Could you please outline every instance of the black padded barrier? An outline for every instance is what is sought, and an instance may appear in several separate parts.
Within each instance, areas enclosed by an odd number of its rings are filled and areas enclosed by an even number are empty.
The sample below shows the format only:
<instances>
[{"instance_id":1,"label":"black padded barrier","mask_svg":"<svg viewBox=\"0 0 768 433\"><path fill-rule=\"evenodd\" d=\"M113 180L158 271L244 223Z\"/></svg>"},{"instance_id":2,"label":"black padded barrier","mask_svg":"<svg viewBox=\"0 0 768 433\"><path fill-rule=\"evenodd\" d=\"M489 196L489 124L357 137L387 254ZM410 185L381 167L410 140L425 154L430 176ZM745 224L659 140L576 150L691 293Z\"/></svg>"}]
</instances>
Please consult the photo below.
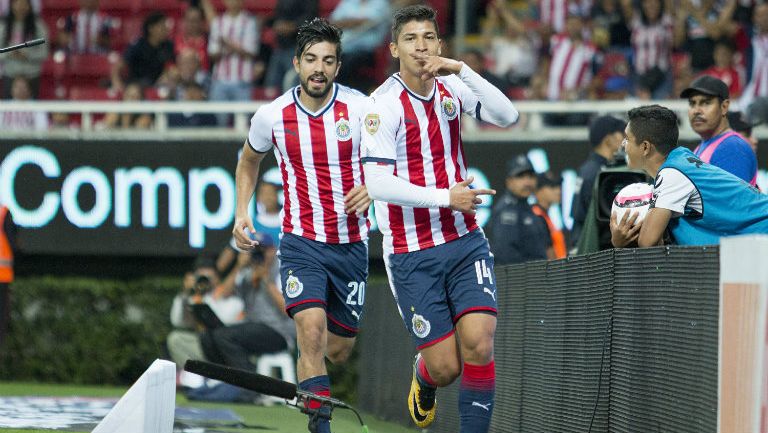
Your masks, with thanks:
<instances>
[{"instance_id":1,"label":"black padded barrier","mask_svg":"<svg viewBox=\"0 0 768 433\"><path fill-rule=\"evenodd\" d=\"M495 350L497 377L496 403L490 432L506 433L597 432L714 432L716 428L717 388L717 345L719 257L717 247L660 247L656 248L612 250L560 260L499 267L496 271L499 311ZM406 403L414 351L388 288L371 287L366 297L366 316L360 336L360 360L359 407L410 426ZM459 421L457 406L458 383L438 391L438 416L429 433L457 433Z\"/></svg>"}]
</instances>

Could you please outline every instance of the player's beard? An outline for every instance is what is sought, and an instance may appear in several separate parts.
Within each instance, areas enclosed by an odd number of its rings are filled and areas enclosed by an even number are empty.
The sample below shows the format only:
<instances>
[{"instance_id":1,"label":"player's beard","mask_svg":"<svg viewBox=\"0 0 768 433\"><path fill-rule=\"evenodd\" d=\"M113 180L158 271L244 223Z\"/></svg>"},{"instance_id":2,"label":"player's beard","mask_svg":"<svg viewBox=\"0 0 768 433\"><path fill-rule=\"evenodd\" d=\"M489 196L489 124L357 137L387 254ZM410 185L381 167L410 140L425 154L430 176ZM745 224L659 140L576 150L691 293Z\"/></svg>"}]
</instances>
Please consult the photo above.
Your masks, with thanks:
<instances>
[{"instance_id":1,"label":"player's beard","mask_svg":"<svg viewBox=\"0 0 768 433\"><path fill-rule=\"evenodd\" d=\"M302 89L305 93L311 97L316 98L324 98L329 92L332 86L333 81L323 74L314 74L301 81L300 82ZM318 90L314 90L310 88L310 84L309 81L314 77L320 77L326 80L325 82L325 86Z\"/></svg>"}]
</instances>

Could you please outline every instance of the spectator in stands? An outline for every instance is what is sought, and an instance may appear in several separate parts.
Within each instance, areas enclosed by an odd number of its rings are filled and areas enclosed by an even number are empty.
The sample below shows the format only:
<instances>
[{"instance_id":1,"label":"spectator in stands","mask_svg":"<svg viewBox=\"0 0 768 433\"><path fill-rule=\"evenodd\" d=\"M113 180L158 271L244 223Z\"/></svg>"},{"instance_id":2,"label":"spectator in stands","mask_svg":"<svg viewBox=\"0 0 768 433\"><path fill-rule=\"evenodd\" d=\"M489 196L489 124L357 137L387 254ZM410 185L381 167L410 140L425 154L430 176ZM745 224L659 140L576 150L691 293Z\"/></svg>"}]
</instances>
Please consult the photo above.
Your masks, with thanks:
<instances>
[{"instance_id":1,"label":"spectator in stands","mask_svg":"<svg viewBox=\"0 0 768 433\"><path fill-rule=\"evenodd\" d=\"M103 120L103 127L109 129L121 129L126 128L143 129L147 129L151 128L153 121L152 115L147 113L125 113L111 112L106 114ZM138 82L130 82L125 88L123 92L123 101L130 102L135 102L144 100L144 87Z\"/></svg>"},{"instance_id":2,"label":"spectator in stands","mask_svg":"<svg viewBox=\"0 0 768 433\"><path fill-rule=\"evenodd\" d=\"M7 15L10 10L12 0L0 0L0 15L4 16ZM42 0L31 0L30 3L35 14L40 15L42 12Z\"/></svg>"},{"instance_id":3,"label":"spectator in stands","mask_svg":"<svg viewBox=\"0 0 768 433\"><path fill-rule=\"evenodd\" d=\"M210 331L210 337L203 339L203 352L210 361L250 371L254 371L254 365L250 362L249 357L289 350L295 347L296 330L293 322L284 311L284 301L281 291L270 281L270 257L274 259L275 247L273 246L257 248L252 253L240 253L235 270L236 276L234 288L236 295L245 299L245 321Z\"/></svg>"},{"instance_id":4,"label":"spectator in stands","mask_svg":"<svg viewBox=\"0 0 768 433\"><path fill-rule=\"evenodd\" d=\"M494 85L503 91L511 86L515 87L528 86L531 76L535 73L538 61L538 54L536 45L524 25L507 6L503 0L494 0L488 4L487 13L487 24L484 28L484 43L491 54L493 61L492 73L506 81L507 85L502 86Z\"/></svg>"},{"instance_id":5,"label":"spectator in stands","mask_svg":"<svg viewBox=\"0 0 768 433\"><path fill-rule=\"evenodd\" d=\"M196 84L203 88L203 92L207 94L210 84L210 75L202 68L197 51L188 48L183 50L177 55L175 65L167 69L163 75L158 81L158 88L166 93L168 99L175 100L185 100L184 92L188 84Z\"/></svg>"},{"instance_id":6,"label":"spectator in stands","mask_svg":"<svg viewBox=\"0 0 768 433\"><path fill-rule=\"evenodd\" d=\"M192 127L212 127L217 125L217 120L215 115L211 113L187 112L180 113L169 113L168 118L168 126L173 128ZM183 98L180 100L192 104L206 100L206 96L205 91L201 85L193 81L184 84Z\"/></svg>"},{"instance_id":7,"label":"spectator in stands","mask_svg":"<svg viewBox=\"0 0 768 433\"><path fill-rule=\"evenodd\" d=\"M49 127L49 121L47 112L39 111L10 111L0 112L0 130L9 131L46 131ZM31 100L31 91L29 82L24 76L19 76L12 80L11 92L12 100L17 101L26 101Z\"/></svg>"},{"instance_id":8,"label":"spectator in stands","mask_svg":"<svg viewBox=\"0 0 768 433\"><path fill-rule=\"evenodd\" d=\"M548 100L560 100L575 101L584 97L592 79L594 68L593 60L597 52L596 47L588 40L584 40L582 17L571 13L566 20L566 32L553 36L550 46L550 58L548 64L549 73L548 94Z\"/></svg>"},{"instance_id":9,"label":"spectator in stands","mask_svg":"<svg viewBox=\"0 0 768 433\"><path fill-rule=\"evenodd\" d=\"M571 239L572 245L576 245L583 229L592 198L595 180L600 172L614 156L620 148L626 123L612 116L600 116L593 120L589 127L589 140L593 150L585 161L579 168L578 173L579 177L575 187L576 193L572 204L571 215L574 220Z\"/></svg>"},{"instance_id":10,"label":"spectator in stands","mask_svg":"<svg viewBox=\"0 0 768 433\"><path fill-rule=\"evenodd\" d=\"M727 115L730 104L728 87L723 81L707 75L703 75L692 82L690 86L681 93L679 97L687 99L689 104L688 115L692 128L702 139L701 143L694 151L695 155L703 161L719 167L753 185L756 185L757 163L756 156L747 141L730 128Z\"/></svg>"},{"instance_id":11,"label":"spectator in stands","mask_svg":"<svg viewBox=\"0 0 768 433\"><path fill-rule=\"evenodd\" d=\"M747 83L740 101L740 105L743 109L747 109L756 97L768 97L768 3L764 3L755 5L753 15L753 32L751 36L751 43L747 54Z\"/></svg>"},{"instance_id":12,"label":"spectator in stands","mask_svg":"<svg viewBox=\"0 0 768 433\"><path fill-rule=\"evenodd\" d=\"M743 88L742 73L734 62L734 47L731 41L723 39L717 42L715 46L714 57L714 65L703 72L703 74L712 76L724 82L728 87L730 96L735 99L741 96Z\"/></svg>"},{"instance_id":13,"label":"spectator in stands","mask_svg":"<svg viewBox=\"0 0 768 433\"><path fill-rule=\"evenodd\" d=\"M550 45L550 57L543 62L548 77L547 92L547 99L554 101L573 101L586 99L593 90L593 75L598 68L597 59L597 48L589 41L584 38L583 17L571 11L566 21L566 31L553 36ZM543 118L548 125L568 126L585 125L589 117L587 113L573 112L569 113L547 114Z\"/></svg>"},{"instance_id":14,"label":"spectator in stands","mask_svg":"<svg viewBox=\"0 0 768 433\"><path fill-rule=\"evenodd\" d=\"M768 234L768 197L731 174L713 165L704 163L689 150L678 144L678 125L676 115L669 109L655 105L635 108L629 111L629 123L625 131L626 137L623 142L630 168L643 170L655 179L653 191L654 203L642 222L634 225L630 222L634 217L616 220L616 213L611 216L610 226L613 246L626 247L636 241L640 248L661 245L665 231L669 231L672 241L680 245L705 245L718 244L721 237L743 234Z\"/></svg>"},{"instance_id":15,"label":"spectator in stands","mask_svg":"<svg viewBox=\"0 0 768 433\"><path fill-rule=\"evenodd\" d=\"M531 163L523 153L512 158L507 165L506 191L494 206L491 217L491 233L490 242L496 265L510 264L542 259L547 259L547 249L551 247L551 240L544 220L535 215L527 200L533 193L536 186L536 175Z\"/></svg>"},{"instance_id":16,"label":"spectator in stands","mask_svg":"<svg viewBox=\"0 0 768 433\"><path fill-rule=\"evenodd\" d=\"M200 8L190 6L185 11L181 27L177 32L173 39L174 43L175 57L178 59L182 52L187 51L192 51L196 53L198 60L203 71L210 71L210 65L208 55L208 36L206 31L207 27L203 12Z\"/></svg>"},{"instance_id":17,"label":"spectator in stands","mask_svg":"<svg viewBox=\"0 0 768 433\"><path fill-rule=\"evenodd\" d=\"M641 0L639 10L635 9L631 0L621 0L622 10L631 30L631 42L633 50L633 72L642 90L649 92L652 99L660 99L669 97L673 86L671 71L672 60L671 56L675 41L674 36L671 0Z\"/></svg>"},{"instance_id":18,"label":"spectator in stands","mask_svg":"<svg viewBox=\"0 0 768 433\"><path fill-rule=\"evenodd\" d=\"M113 19L104 13L99 11L99 0L79 0L80 9L65 19L64 26L56 35L58 49L77 54L107 54L111 48L111 33L113 26Z\"/></svg>"},{"instance_id":19,"label":"spectator in stands","mask_svg":"<svg viewBox=\"0 0 768 433\"><path fill-rule=\"evenodd\" d=\"M122 75L124 70L127 66L127 75L128 81L138 81L142 86L149 87L154 86L169 65L173 64L174 57L174 44L169 38L169 29L166 16L158 12L153 12L144 20L142 36L127 48L121 61L116 62L112 71L112 85L115 90L122 90L125 86Z\"/></svg>"},{"instance_id":20,"label":"spectator in stands","mask_svg":"<svg viewBox=\"0 0 768 433\"><path fill-rule=\"evenodd\" d=\"M361 69L375 67L377 49L384 44L389 28L389 21L390 13L388 0L341 0L331 14L330 19L331 23L343 31L341 41L343 50L338 78L338 82L362 91L367 94L370 88L380 83L373 83L374 77L370 74L359 73Z\"/></svg>"},{"instance_id":21,"label":"spectator in stands","mask_svg":"<svg viewBox=\"0 0 768 433\"><path fill-rule=\"evenodd\" d=\"M274 42L264 82L265 86L272 89L278 89L282 92L293 86L296 79L286 79L286 74L294 75L293 63L296 47L296 36L297 28L304 22L318 15L318 0L280 0L276 6L272 18L268 24L274 35ZM286 81L290 84L284 86Z\"/></svg>"},{"instance_id":22,"label":"spectator in stands","mask_svg":"<svg viewBox=\"0 0 768 433\"><path fill-rule=\"evenodd\" d=\"M677 21L674 26L675 38L679 47L684 47L691 57L691 65L695 73L702 72L714 64L713 52L716 41L722 38L731 38L737 31L737 25L732 19L736 6L737 0L726 0L721 2L714 0L682 0L680 9L676 16Z\"/></svg>"},{"instance_id":23,"label":"spectator in stands","mask_svg":"<svg viewBox=\"0 0 768 433\"><path fill-rule=\"evenodd\" d=\"M255 18L243 8L243 0L225 0L226 10L212 21L208 51L214 66L209 97L213 101L247 101L251 99L254 61L258 53L259 41L259 31ZM226 126L229 121L229 116L225 114L217 115L220 126Z\"/></svg>"},{"instance_id":24,"label":"spectator in stands","mask_svg":"<svg viewBox=\"0 0 768 433\"><path fill-rule=\"evenodd\" d=\"M167 347L172 360L181 368L188 359L205 359L201 343L201 335L206 329L203 323L194 317L191 310L191 305L204 303L209 305L214 312L225 325L234 324L242 321L245 304L242 298L228 294L233 291L228 285L234 281L234 276L228 278L224 284L220 282L219 276L214 267L213 261L204 257L199 257L196 262L194 270L185 275L182 289L174 298L170 314L171 323L175 329L167 336Z\"/></svg>"},{"instance_id":25,"label":"spectator in stands","mask_svg":"<svg viewBox=\"0 0 768 433\"><path fill-rule=\"evenodd\" d=\"M474 71L503 92L507 92L510 86L507 81L494 74L487 69L485 64L485 60L482 52L476 49L468 49L460 56L460 60L462 61Z\"/></svg>"},{"instance_id":26,"label":"spectator in stands","mask_svg":"<svg viewBox=\"0 0 768 433\"><path fill-rule=\"evenodd\" d=\"M593 6L591 12L591 23L592 39L595 44L602 49L616 52L620 52L626 55L630 53L630 31L623 12L618 0L597 0Z\"/></svg>"},{"instance_id":27,"label":"spectator in stands","mask_svg":"<svg viewBox=\"0 0 768 433\"><path fill-rule=\"evenodd\" d=\"M14 79L18 77L27 78L31 92L32 100L37 98L42 65L48 54L48 48L47 43L33 47L16 50L7 54L3 54L1 62L3 77L3 99L11 97L11 87ZM45 24L35 13L32 9L29 0L11 0L10 10L0 22L0 46L6 46L20 44L26 41L38 38L47 38L48 30Z\"/></svg>"},{"instance_id":28,"label":"spectator in stands","mask_svg":"<svg viewBox=\"0 0 768 433\"><path fill-rule=\"evenodd\" d=\"M559 205L561 201L562 191L561 185L562 181L559 177L550 171L548 171L538 175L535 193L536 203L532 205L533 213L540 217L545 222L551 241L551 245L547 250L547 259L558 259L567 257L567 251L564 233L553 223L549 215L549 212L553 205Z\"/></svg>"}]
</instances>

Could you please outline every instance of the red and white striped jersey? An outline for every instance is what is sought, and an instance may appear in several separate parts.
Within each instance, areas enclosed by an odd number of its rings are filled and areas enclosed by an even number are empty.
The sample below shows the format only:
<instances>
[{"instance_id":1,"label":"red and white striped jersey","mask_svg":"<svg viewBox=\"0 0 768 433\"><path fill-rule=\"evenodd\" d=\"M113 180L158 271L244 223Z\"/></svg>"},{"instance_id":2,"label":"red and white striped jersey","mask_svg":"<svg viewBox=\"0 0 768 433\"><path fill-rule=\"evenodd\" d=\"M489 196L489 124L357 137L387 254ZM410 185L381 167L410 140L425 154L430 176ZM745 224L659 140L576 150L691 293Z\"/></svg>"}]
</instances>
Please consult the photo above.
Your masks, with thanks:
<instances>
[{"instance_id":1,"label":"red and white striped jersey","mask_svg":"<svg viewBox=\"0 0 768 433\"><path fill-rule=\"evenodd\" d=\"M394 175L417 186L441 189L448 189L467 178L467 168L460 133L460 120L462 111L478 118L479 101L476 95L455 75L436 78L432 94L426 98L418 95L409 90L398 74L394 74L372 94L372 102L364 121L366 130L362 134L363 159L365 163L394 164ZM426 249L452 241L478 228L474 215L461 213L447 208L416 208L375 201L375 219L384 237L384 252L398 254Z\"/></svg>"},{"instance_id":2,"label":"red and white striped jersey","mask_svg":"<svg viewBox=\"0 0 768 433\"><path fill-rule=\"evenodd\" d=\"M569 14L574 14L583 17L589 17L593 4L593 0L538 0L538 9L539 23L548 25L557 33L561 32L565 30L565 22Z\"/></svg>"},{"instance_id":3,"label":"red and white striped jersey","mask_svg":"<svg viewBox=\"0 0 768 433\"><path fill-rule=\"evenodd\" d=\"M284 206L282 210L282 231L320 242L340 244L367 240L368 228L367 212L359 216L346 214L344 208L344 196L354 187L364 183L360 151L361 118L368 99L365 95L347 87L334 84L332 99L318 112L313 113L303 107L299 99L300 86L295 87L272 102L259 108L251 120L248 142L254 151L263 153L273 149L283 177L284 197Z\"/></svg>"},{"instance_id":4,"label":"red and white striped jersey","mask_svg":"<svg viewBox=\"0 0 768 433\"><path fill-rule=\"evenodd\" d=\"M551 26L555 32L562 32L565 28L565 22L568 11L568 0L538 0L539 12L539 23Z\"/></svg>"},{"instance_id":5,"label":"red and white striped jersey","mask_svg":"<svg viewBox=\"0 0 768 433\"><path fill-rule=\"evenodd\" d=\"M640 12L636 11L635 16L630 24L631 32L631 42L634 52L634 67L637 74L642 74L657 65L662 71L670 71L673 42L673 18L669 15L665 13L655 25L648 25L643 23L640 17Z\"/></svg>"},{"instance_id":6,"label":"red and white striped jersey","mask_svg":"<svg viewBox=\"0 0 768 433\"><path fill-rule=\"evenodd\" d=\"M585 88L592 79L592 63L597 51L596 47L588 41L575 42L565 34L559 34L552 37L551 46L551 57L547 95L549 100L561 100L566 92Z\"/></svg>"},{"instance_id":7,"label":"red and white striped jersey","mask_svg":"<svg viewBox=\"0 0 768 433\"><path fill-rule=\"evenodd\" d=\"M751 103L754 98L768 96L768 34L758 34L752 37L752 64L750 80L743 92L741 103L741 107L746 107Z\"/></svg>"},{"instance_id":8,"label":"red and white striped jersey","mask_svg":"<svg viewBox=\"0 0 768 433\"><path fill-rule=\"evenodd\" d=\"M225 48L223 41L230 41L240 46L247 52L255 56L258 52L259 40L259 34L255 18L250 14L244 11L235 16L225 13L216 17L211 24L208 46L208 51L211 56L222 54L214 66L213 75L213 80L225 82L246 82L250 83L253 79L253 60L235 53L228 52Z\"/></svg>"},{"instance_id":9,"label":"red and white striped jersey","mask_svg":"<svg viewBox=\"0 0 768 433\"><path fill-rule=\"evenodd\" d=\"M112 24L112 19L104 13L98 12L91 12L80 10L67 18L64 29L72 34L72 38L69 49L74 53L93 54L107 53L109 47L102 47L98 44L100 36L104 35L109 36Z\"/></svg>"}]
</instances>

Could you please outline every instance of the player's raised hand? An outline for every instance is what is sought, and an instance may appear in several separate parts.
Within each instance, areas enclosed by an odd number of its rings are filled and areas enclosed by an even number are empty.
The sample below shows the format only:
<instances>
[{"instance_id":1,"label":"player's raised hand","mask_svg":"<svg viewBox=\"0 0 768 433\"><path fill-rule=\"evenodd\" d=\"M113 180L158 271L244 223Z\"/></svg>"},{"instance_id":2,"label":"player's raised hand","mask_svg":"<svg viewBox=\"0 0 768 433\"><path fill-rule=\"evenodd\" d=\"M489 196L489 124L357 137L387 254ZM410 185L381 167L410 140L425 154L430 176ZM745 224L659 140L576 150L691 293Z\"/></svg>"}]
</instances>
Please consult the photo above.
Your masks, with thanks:
<instances>
[{"instance_id":1,"label":"player's raised hand","mask_svg":"<svg viewBox=\"0 0 768 433\"><path fill-rule=\"evenodd\" d=\"M639 212L635 211L625 212L625 213L619 222L616 212L612 212L610 217L609 226L611 233L611 242L614 247L618 248L625 247L635 242L637 242L642 224L642 221L638 222Z\"/></svg>"},{"instance_id":2,"label":"player's raised hand","mask_svg":"<svg viewBox=\"0 0 768 433\"><path fill-rule=\"evenodd\" d=\"M370 207L371 200L367 192L367 187L364 185L358 185L348 192L344 198L345 212L348 214L361 214Z\"/></svg>"},{"instance_id":3,"label":"player's raised hand","mask_svg":"<svg viewBox=\"0 0 768 433\"><path fill-rule=\"evenodd\" d=\"M473 182L474 178L471 176L463 181L458 183L451 188L449 192L450 198L450 208L459 212L474 214L477 208L477 205L482 204L482 199L478 196L483 195L495 195L496 191L492 189L472 189L468 186Z\"/></svg>"},{"instance_id":4,"label":"player's raised hand","mask_svg":"<svg viewBox=\"0 0 768 433\"><path fill-rule=\"evenodd\" d=\"M260 243L255 240L256 232L255 228L254 228L250 218L246 215L245 217L237 217L235 223L233 230L233 236L236 242L236 246L242 250L246 250L249 251L255 248Z\"/></svg>"},{"instance_id":5,"label":"player's raised hand","mask_svg":"<svg viewBox=\"0 0 768 433\"><path fill-rule=\"evenodd\" d=\"M425 81L435 77L453 74L458 74L463 66L463 62L452 59L420 53L411 54L415 59L424 63L421 79Z\"/></svg>"}]
</instances>

